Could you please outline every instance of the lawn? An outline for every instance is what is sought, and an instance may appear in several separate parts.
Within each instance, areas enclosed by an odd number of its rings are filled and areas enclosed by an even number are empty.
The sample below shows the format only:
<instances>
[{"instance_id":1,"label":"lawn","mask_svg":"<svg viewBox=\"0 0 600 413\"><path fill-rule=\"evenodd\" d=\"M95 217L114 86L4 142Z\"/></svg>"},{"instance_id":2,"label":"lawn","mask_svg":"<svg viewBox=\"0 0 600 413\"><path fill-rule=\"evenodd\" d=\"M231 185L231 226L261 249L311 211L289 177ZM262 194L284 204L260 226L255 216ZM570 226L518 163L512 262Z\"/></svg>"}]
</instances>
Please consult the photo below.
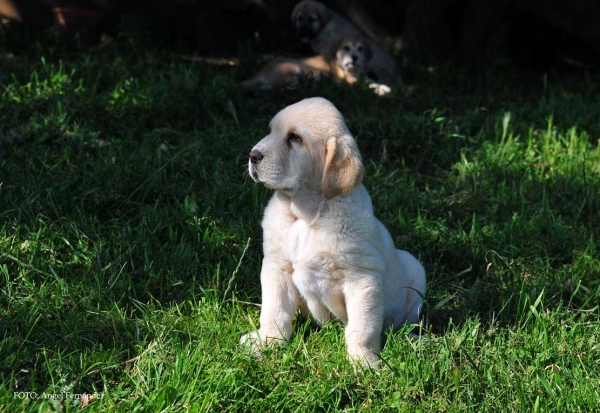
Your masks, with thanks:
<instances>
[{"instance_id":1,"label":"lawn","mask_svg":"<svg viewBox=\"0 0 600 413\"><path fill-rule=\"evenodd\" d=\"M242 92L237 84L259 68L258 53L248 45L240 46L239 65L210 63L167 48L154 48L121 35L88 48L48 35L18 42L12 28L1 27L0 40L0 410L5 411L215 411L355 411L590 412L600 408L600 73L527 73L502 63L478 70L455 65L423 66L401 59L405 84L396 84L391 95L379 98L363 85L338 85L326 79L266 94ZM270 117L287 105L309 96L324 96L340 109L359 145L366 165L365 184L372 197L377 215L391 232L397 247L411 251L426 266L428 285L421 340L411 342L406 330L387 335L381 371L354 371L345 356L343 326L333 322L318 330L299 320L291 343L256 360L239 346L239 337L257 326L260 309L261 215L270 193L245 176L248 150L267 133ZM415 92L406 95L407 84L419 84Z\"/></svg>"}]
</instances>

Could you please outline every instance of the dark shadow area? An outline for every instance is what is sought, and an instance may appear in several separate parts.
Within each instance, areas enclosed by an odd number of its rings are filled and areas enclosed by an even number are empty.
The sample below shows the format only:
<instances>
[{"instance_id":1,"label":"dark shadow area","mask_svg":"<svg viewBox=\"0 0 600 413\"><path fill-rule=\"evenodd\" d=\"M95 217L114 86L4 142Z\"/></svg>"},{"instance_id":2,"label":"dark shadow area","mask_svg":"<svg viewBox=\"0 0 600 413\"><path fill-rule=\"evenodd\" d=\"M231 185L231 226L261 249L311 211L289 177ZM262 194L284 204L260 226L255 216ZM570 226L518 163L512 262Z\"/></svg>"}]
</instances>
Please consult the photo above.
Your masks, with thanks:
<instances>
[{"instance_id":1,"label":"dark shadow area","mask_svg":"<svg viewBox=\"0 0 600 413\"><path fill-rule=\"evenodd\" d=\"M507 59L527 70L546 71L553 67L567 72L597 68L600 60L600 6L593 0L587 0L574 4L557 1L548 2L503 0L472 1L468 0L403 0L395 2L358 0L348 1L329 0L322 2L346 18L369 36L386 40L386 44L414 59L429 62L453 60L476 65L488 64L496 59ZM105 0L1 0L0 15L39 30L53 26L66 35L77 35L89 42L96 42L103 33L132 32L157 46L183 48L205 55L222 56L236 54L239 44L248 44L264 53L276 50L288 50L294 53L308 53L308 48L297 43L290 23L291 12L297 2L293 0L256 2L248 0L218 2L210 0L174 1L170 2L127 0L123 1Z\"/></svg>"}]
</instances>

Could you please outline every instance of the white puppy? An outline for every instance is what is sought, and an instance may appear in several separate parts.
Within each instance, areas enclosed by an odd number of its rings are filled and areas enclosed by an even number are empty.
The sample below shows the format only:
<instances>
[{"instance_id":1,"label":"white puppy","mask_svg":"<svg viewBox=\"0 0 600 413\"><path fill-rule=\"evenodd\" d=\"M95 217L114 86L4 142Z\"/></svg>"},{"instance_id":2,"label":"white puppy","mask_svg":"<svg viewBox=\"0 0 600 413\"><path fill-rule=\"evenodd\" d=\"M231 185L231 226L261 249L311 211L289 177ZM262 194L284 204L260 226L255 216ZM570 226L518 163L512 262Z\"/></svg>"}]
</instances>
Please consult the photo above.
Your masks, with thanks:
<instances>
[{"instance_id":1,"label":"white puppy","mask_svg":"<svg viewBox=\"0 0 600 413\"><path fill-rule=\"evenodd\" d=\"M243 336L240 342L250 344L257 355L264 346L288 342L292 333L292 322L298 309L309 313L318 323L324 323L334 317L347 324L345 334L348 354L352 362L377 367L383 330L392 326L397 329L407 323L417 323L425 289L425 273L421 264L408 252L395 249L391 236L382 223L374 216L370 198L362 182L364 170L358 148L339 111L328 101L322 98L310 98L289 106L278 113L270 123L271 132L250 151L249 172L252 179L276 191L266 208L262 224L264 233L264 258L261 271L262 305L259 330Z\"/></svg>"}]
</instances>

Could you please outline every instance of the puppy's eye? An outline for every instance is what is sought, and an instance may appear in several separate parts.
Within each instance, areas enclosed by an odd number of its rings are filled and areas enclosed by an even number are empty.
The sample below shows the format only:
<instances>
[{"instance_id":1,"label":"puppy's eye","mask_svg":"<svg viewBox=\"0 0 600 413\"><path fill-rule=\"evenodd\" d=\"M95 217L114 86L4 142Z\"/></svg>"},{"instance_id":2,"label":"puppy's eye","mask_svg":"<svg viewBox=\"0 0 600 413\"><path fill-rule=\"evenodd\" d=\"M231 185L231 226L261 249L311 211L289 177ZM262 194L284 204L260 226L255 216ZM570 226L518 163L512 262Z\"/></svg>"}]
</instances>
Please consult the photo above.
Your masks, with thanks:
<instances>
[{"instance_id":1,"label":"puppy's eye","mask_svg":"<svg viewBox=\"0 0 600 413\"><path fill-rule=\"evenodd\" d=\"M350 52L350 47L346 45L346 46L343 47L343 50L347 52Z\"/></svg>"},{"instance_id":2,"label":"puppy's eye","mask_svg":"<svg viewBox=\"0 0 600 413\"><path fill-rule=\"evenodd\" d=\"M287 137L287 142L288 144L295 143L302 143L302 139L298 134L294 132L290 132Z\"/></svg>"},{"instance_id":3,"label":"puppy's eye","mask_svg":"<svg viewBox=\"0 0 600 413\"><path fill-rule=\"evenodd\" d=\"M359 45L357 49L359 52L362 52L363 48L362 45Z\"/></svg>"}]
</instances>

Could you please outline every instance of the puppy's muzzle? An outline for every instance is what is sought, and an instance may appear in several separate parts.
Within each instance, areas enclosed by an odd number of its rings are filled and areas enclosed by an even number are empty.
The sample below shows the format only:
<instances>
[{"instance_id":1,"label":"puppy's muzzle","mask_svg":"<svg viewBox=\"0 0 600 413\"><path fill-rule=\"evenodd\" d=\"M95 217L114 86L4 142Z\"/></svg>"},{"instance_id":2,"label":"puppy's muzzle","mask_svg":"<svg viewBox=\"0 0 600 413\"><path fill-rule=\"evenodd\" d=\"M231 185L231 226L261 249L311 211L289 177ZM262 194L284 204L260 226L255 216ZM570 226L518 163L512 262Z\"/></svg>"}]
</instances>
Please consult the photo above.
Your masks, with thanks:
<instances>
[{"instance_id":1,"label":"puppy's muzzle","mask_svg":"<svg viewBox=\"0 0 600 413\"><path fill-rule=\"evenodd\" d=\"M253 164L257 164L261 162L264 157L264 154L258 150L254 149L249 153L250 161Z\"/></svg>"},{"instance_id":2,"label":"puppy's muzzle","mask_svg":"<svg viewBox=\"0 0 600 413\"><path fill-rule=\"evenodd\" d=\"M311 39L315 37L315 35L314 31L310 25L301 23L296 26L296 32L298 36L302 39L306 38L307 39Z\"/></svg>"},{"instance_id":3,"label":"puppy's muzzle","mask_svg":"<svg viewBox=\"0 0 600 413\"><path fill-rule=\"evenodd\" d=\"M264 159L264 154L260 151L254 148L249 154L249 164L248 168L250 177L256 182L260 182L258 171L257 172L258 164Z\"/></svg>"}]
</instances>

